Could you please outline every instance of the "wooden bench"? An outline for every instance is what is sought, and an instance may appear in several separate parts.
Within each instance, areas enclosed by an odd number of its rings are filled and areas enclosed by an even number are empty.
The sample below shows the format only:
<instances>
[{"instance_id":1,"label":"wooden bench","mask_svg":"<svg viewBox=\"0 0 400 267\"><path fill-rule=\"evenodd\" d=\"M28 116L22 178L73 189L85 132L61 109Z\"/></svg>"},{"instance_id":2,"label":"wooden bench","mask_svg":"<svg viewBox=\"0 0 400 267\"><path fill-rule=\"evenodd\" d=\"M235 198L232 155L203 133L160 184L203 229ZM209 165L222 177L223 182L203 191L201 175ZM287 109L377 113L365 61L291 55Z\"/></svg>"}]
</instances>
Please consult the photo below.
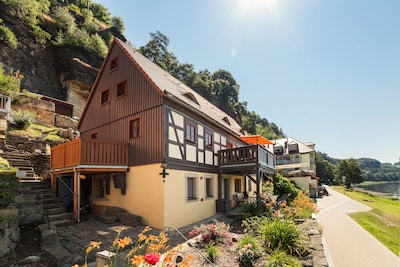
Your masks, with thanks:
<instances>
[{"instance_id":1,"label":"wooden bench","mask_svg":"<svg viewBox=\"0 0 400 267\"><path fill-rule=\"evenodd\" d=\"M247 203L248 201L248 197L246 197L244 193L237 193L237 192L233 194L233 197L236 203L236 207L242 203Z\"/></svg>"}]
</instances>

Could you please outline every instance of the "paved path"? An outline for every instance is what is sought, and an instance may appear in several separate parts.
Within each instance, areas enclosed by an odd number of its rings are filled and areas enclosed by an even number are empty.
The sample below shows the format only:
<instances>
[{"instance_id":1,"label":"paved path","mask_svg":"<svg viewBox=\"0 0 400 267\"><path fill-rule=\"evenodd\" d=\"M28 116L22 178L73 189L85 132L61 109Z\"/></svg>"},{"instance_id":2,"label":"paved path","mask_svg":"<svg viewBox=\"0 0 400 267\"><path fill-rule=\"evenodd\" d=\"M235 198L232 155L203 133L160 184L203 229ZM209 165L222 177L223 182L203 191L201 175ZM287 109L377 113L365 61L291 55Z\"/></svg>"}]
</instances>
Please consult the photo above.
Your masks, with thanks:
<instances>
[{"instance_id":1,"label":"paved path","mask_svg":"<svg viewBox=\"0 0 400 267\"><path fill-rule=\"evenodd\" d=\"M320 211L317 218L319 223L323 226L323 235L327 248L325 249L330 267L376 267L380 266L385 267L400 267L400 258L393 253L346 214L352 212L367 211L371 208L329 188L329 195L317 200Z\"/></svg>"}]
</instances>

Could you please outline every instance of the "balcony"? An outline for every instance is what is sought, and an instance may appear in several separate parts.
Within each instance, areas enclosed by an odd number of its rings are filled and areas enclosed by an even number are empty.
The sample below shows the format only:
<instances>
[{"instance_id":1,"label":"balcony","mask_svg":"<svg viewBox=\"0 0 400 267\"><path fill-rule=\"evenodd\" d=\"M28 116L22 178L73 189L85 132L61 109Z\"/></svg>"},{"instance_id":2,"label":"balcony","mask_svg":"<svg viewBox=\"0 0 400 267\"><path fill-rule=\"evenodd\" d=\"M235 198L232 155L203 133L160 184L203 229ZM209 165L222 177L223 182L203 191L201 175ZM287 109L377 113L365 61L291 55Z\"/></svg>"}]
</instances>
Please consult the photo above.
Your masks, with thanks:
<instances>
[{"instance_id":1,"label":"balcony","mask_svg":"<svg viewBox=\"0 0 400 267\"><path fill-rule=\"evenodd\" d=\"M251 145L253 146L248 146L222 150L218 151L218 159L219 165L223 172L236 171L246 171L244 172L253 171L259 167L259 168L271 171L275 171L275 155L262 147L258 145Z\"/></svg>"},{"instance_id":2,"label":"balcony","mask_svg":"<svg viewBox=\"0 0 400 267\"><path fill-rule=\"evenodd\" d=\"M301 162L301 158L300 154L285 154L287 155L283 155L277 156L277 159L276 164L279 165L296 164Z\"/></svg>"},{"instance_id":3,"label":"balcony","mask_svg":"<svg viewBox=\"0 0 400 267\"><path fill-rule=\"evenodd\" d=\"M51 157L50 166L52 170L74 167L83 167L87 166L102 167L104 168L113 166L126 167L128 166L128 144L126 143L103 140L91 139L75 139L75 140L56 146L51 149Z\"/></svg>"}]
</instances>

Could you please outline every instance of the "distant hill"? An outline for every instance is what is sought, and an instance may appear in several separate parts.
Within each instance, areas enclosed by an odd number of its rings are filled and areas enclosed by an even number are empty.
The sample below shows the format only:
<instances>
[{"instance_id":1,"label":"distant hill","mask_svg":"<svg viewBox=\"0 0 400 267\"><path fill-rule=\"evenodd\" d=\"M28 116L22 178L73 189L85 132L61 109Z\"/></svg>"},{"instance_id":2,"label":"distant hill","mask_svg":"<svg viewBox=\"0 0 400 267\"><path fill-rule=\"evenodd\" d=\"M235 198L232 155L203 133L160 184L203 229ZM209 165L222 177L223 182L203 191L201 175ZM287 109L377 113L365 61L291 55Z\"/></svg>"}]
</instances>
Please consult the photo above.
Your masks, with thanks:
<instances>
[{"instance_id":1,"label":"distant hill","mask_svg":"<svg viewBox=\"0 0 400 267\"><path fill-rule=\"evenodd\" d=\"M400 161L394 164L388 163L382 163L376 159L366 158L359 158L357 160L359 164L360 168L365 179L365 181L400 181ZM342 159L337 159L330 157L324 153L318 152L323 159L327 161L334 166L338 164Z\"/></svg>"}]
</instances>

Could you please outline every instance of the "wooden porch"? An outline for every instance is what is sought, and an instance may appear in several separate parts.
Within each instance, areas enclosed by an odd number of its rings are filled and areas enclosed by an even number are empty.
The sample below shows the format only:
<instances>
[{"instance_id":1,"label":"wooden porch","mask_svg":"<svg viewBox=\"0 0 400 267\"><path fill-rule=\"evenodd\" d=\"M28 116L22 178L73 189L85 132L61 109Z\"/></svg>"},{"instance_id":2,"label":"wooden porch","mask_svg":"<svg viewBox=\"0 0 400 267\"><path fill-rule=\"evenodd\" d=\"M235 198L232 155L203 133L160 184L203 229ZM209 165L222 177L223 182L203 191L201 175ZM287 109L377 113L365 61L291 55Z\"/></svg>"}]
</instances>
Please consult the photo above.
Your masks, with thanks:
<instances>
[{"instance_id":1,"label":"wooden porch","mask_svg":"<svg viewBox=\"0 0 400 267\"><path fill-rule=\"evenodd\" d=\"M86 168L94 167L99 168L108 168L112 166L116 167L119 166L127 168L128 164L128 143L116 142L106 140L90 139L81 139L79 138L60 145L56 146L51 149L51 156L50 167L52 171L60 170L73 167Z\"/></svg>"},{"instance_id":2,"label":"wooden porch","mask_svg":"<svg viewBox=\"0 0 400 267\"><path fill-rule=\"evenodd\" d=\"M57 191L57 180L64 175L73 176L73 188L68 188L73 195L73 216L75 220L80 221L80 214L79 214L81 199L81 179L85 179L87 175L99 173L122 173L128 171L128 143L116 142L107 140L89 139L76 139L56 146L51 149L50 167L51 179L51 187L53 191Z\"/></svg>"},{"instance_id":3,"label":"wooden porch","mask_svg":"<svg viewBox=\"0 0 400 267\"><path fill-rule=\"evenodd\" d=\"M260 145L252 145L248 146L240 147L218 151L219 172L218 177L218 199L216 202L216 211L226 213L231 212L232 208L230 199L222 199L222 175L227 174L242 175L244 179L244 191L246 191L246 179L249 179L256 184L256 201L259 201L261 190L261 182L265 174L274 174L275 172L276 159L274 154L270 152Z\"/></svg>"}]
</instances>

